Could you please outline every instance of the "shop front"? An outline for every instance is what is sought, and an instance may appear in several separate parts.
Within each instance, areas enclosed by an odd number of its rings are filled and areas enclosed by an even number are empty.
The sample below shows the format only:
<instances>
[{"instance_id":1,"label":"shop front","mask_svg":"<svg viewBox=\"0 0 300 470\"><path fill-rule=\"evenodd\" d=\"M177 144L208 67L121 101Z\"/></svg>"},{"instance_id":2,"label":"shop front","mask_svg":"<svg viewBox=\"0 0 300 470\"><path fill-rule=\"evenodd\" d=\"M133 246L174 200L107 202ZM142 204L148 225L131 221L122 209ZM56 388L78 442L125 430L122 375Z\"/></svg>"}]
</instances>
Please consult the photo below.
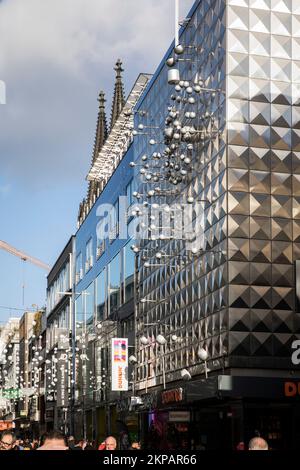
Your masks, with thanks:
<instances>
[{"instance_id":1,"label":"shop front","mask_svg":"<svg viewBox=\"0 0 300 470\"><path fill-rule=\"evenodd\" d=\"M192 436L192 413L185 399L185 390L181 387L176 388L163 391L154 391L142 396L143 404L139 407L141 426L141 436L145 447L149 449L167 450L190 449Z\"/></svg>"},{"instance_id":2,"label":"shop front","mask_svg":"<svg viewBox=\"0 0 300 470\"><path fill-rule=\"evenodd\" d=\"M158 390L142 396L143 403L139 408L141 419L141 433L145 448L163 450L234 450L241 447L246 447L250 439L255 436L262 436L267 440L271 448L277 450L295 448L300 440L300 432L297 426L297 422L300 418L300 380L281 377L255 377L220 375L188 382L181 387L163 391Z\"/></svg>"},{"instance_id":3,"label":"shop front","mask_svg":"<svg viewBox=\"0 0 300 470\"><path fill-rule=\"evenodd\" d=\"M201 379L186 385L186 398L190 405L193 416L193 433L195 437L195 448L202 447L208 450L221 449L235 450L242 444L246 447L250 439L255 436L261 436L268 441L270 448L277 450L296 448L300 435L295 421L300 418L300 395L298 391L298 380L281 377L256 377L220 375L207 380Z\"/></svg>"}]
</instances>

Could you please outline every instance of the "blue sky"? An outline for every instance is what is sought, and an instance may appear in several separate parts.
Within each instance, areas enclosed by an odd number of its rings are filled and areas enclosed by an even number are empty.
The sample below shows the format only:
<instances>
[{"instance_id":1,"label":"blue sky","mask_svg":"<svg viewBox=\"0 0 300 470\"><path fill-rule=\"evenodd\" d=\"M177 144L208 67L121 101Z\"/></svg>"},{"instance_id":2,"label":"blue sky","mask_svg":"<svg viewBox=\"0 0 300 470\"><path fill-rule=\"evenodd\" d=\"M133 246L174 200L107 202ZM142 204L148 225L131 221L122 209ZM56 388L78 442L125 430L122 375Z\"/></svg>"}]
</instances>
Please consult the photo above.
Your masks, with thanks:
<instances>
[{"instance_id":1,"label":"blue sky","mask_svg":"<svg viewBox=\"0 0 300 470\"><path fill-rule=\"evenodd\" d=\"M125 89L127 94L139 72L153 73L174 34L173 0L22 0L1 0L0 5L0 80L5 81L7 92L7 104L0 107L0 239L50 264L54 262L72 233L76 232L76 224L79 201L85 196L87 185L85 177L89 169L94 139L97 111L97 97L101 88L107 93L107 114L109 119L111 98L114 82L113 65L119 56L123 61ZM46 289L46 272L28 263L22 268L22 261L0 250L0 306L22 307L23 269L25 270L25 308L36 304L40 306L45 305ZM194 0L181 0L181 18L185 17ZM19 313L0 308L0 322Z\"/></svg>"}]
</instances>

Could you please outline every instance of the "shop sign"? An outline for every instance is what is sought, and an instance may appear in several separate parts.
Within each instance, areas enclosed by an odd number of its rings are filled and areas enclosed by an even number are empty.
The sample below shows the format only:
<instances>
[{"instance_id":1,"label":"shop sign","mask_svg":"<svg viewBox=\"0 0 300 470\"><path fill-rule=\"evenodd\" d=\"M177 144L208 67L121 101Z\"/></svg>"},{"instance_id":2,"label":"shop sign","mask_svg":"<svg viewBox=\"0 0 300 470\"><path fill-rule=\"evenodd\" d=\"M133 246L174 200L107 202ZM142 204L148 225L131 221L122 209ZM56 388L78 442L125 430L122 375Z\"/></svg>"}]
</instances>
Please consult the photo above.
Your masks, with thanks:
<instances>
[{"instance_id":1,"label":"shop sign","mask_svg":"<svg viewBox=\"0 0 300 470\"><path fill-rule=\"evenodd\" d=\"M297 382L285 382L284 385L284 393L285 397L294 397L298 395L300 395L300 382L296 383Z\"/></svg>"},{"instance_id":2,"label":"shop sign","mask_svg":"<svg viewBox=\"0 0 300 470\"><path fill-rule=\"evenodd\" d=\"M67 354L63 351L59 351L58 357L57 370L58 387L57 388L57 407L64 407L68 406L68 381L67 358Z\"/></svg>"},{"instance_id":3,"label":"shop sign","mask_svg":"<svg viewBox=\"0 0 300 470\"><path fill-rule=\"evenodd\" d=\"M169 413L169 422L190 422L190 411L172 411L170 412Z\"/></svg>"},{"instance_id":4,"label":"shop sign","mask_svg":"<svg viewBox=\"0 0 300 470\"><path fill-rule=\"evenodd\" d=\"M111 343L111 377L112 391L128 391L128 376L127 378L128 370L128 338L112 338Z\"/></svg>"},{"instance_id":5,"label":"shop sign","mask_svg":"<svg viewBox=\"0 0 300 470\"><path fill-rule=\"evenodd\" d=\"M162 404L166 404L170 403L183 401L183 390L182 388L178 388L178 389L167 390L167 391L162 392Z\"/></svg>"}]
</instances>

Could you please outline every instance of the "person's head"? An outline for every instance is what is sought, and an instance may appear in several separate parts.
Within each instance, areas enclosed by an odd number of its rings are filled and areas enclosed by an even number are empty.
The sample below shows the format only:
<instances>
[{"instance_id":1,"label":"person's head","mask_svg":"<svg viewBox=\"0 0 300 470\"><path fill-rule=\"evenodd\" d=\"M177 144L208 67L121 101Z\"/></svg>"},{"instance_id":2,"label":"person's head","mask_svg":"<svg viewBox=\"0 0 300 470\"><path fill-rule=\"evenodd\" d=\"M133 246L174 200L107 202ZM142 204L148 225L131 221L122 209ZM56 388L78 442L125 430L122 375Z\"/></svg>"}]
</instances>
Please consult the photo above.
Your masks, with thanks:
<instances>
[{"instance_id":1,"label":"person's head","mask_svg":"<svg viewBox=\"0 0 300 470\"><path fill-rule=\"evenodd\" d=\"M107 450L115 450L117 446L117 442L115 438L112 436L108 436L105 441L106 449Z\"/></svg>"},{"instance_id":2,"label":"person's head","mask_svg":"<svg viewBox=\"0 0 300 470\"><path fill-rule=\"evenodd\" d=\"M245 450L245 443L241 441L241 443L240 441L237 445L236 450L240 451Z\"/></svg>"},{"instance_id":3,"label":"person's head","mask_svg":"<svg viewBox=\"0 0 300 470\"><path fill-rule=\"evenodd\" d=\"M50 431L43 436L43 443L42 447L39 448L42 450L66 450L67 446L66 439L64 434L58 431Z\"/></svg>"},{"instance_id":4,"label":"person's head","mask_svg":"<svg viewBox=\"0 0 300 470\"><path fill-rule=\"evenodd\" d=\"M131 449L134 450L140 450L141 448L141 446L139 442L133 442L131 446Z\"/></svg>"},{"instance_id":5,"label":"person's head","mask_svg":"<svg viewBox=\"0 0 300 470\"><path fill-rule=\"evenodd\" d=\"M11 431L10 430L6 430L2 432L0 444L0 450L11 450L14 448L16 440L15 434Z\"/></svg>"},{"instance_id":6,"label":"person's head","mask_svg":"<svg viewBox=\"0 0 300 470\"><path fill-rule=\"evenodd\" d=\"M268 443L263 438L259 437L253 437L249 442L249 447L248 445L249 450L268 450Z\"/></svg>"}]
</instances>

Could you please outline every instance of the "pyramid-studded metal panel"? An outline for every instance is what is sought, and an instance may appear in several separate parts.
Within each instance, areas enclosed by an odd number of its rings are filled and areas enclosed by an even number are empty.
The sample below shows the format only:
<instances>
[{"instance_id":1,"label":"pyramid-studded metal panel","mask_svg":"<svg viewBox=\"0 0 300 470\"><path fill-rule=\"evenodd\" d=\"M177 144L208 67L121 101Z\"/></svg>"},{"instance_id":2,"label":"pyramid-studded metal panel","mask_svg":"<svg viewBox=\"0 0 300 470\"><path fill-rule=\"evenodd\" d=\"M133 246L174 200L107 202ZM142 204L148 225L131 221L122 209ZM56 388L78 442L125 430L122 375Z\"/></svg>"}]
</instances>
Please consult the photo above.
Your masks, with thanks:
<instances>
[{"instance_id":1,"label":"pyramid-studded metal panel","mask_svg":"<svg viewBox=\"0 0 300 470\"><path fill-rule=\"evenodd\" d=\"M286 357L291 354L290 343L298 331L295 319L294 260L299 258L298 243L300 239L300 188L299 184L300 162L299 158L300 76L300 3L293 0L227 0L227 91L228 153L228 198L229 320L229 354L238 357L261 357L261 365L266 366L268 357ZM234 256L241 256L241 236L246 242L247 234L249 239L249 250L244 250L244 259L236 262Z\"/></svg>"},{"instance_id":2,"label":"pyramid-studded metal panel","mask_svg":"<svg viewBox=\"0 0 300 470\"><path fill-rule=\"evenodd\" d=\"M170 256L165 264L152 269L147 268L139 256L139 297L149 301L137 307L137 340L145 335L150 341L149 345L139 347L137 379L141 389L162 383L162 356L165 351L167 381L177 380L179 370L187 366L203 374L204 369L197 355L198 346L207 347L211 369L222 367L222 359L228 355L234 357L235 364L252 363L267 367L269 359L276 365L276 357L289 359L291 342L300 332L300 318L294 311L294 260L300 258L300 4L293 0L197 0L197 7L180 39L182 44L191 46L179 61L180 76L192 81L202 78L206 87L226 92L205 95L197 107L196 127L201 125L199 119L207 113L215 117L213 129L218 133L218 138L211 139L196 148L191 175L180 189L180 200L184 201L188 196L205 201L203 223L203 253L179 266L176 254L184 252L184 244L179 240L149 241L142 247L150 253L159 249ZM166 114L174 88L167 85L167 67L163 65L142 103L143 116L136 115L136 125L164 127ZM135 161L149 153L149 135L139 137L135 144ZM146 182L141 183L136 168L137 190L144 195L152 186ZM154 341L160 332L168 338L165 350ZM181 339L177 343L170 340L172 333ZM162 151L158 145L154 150Z\"/></svg>"}]
</instances>

